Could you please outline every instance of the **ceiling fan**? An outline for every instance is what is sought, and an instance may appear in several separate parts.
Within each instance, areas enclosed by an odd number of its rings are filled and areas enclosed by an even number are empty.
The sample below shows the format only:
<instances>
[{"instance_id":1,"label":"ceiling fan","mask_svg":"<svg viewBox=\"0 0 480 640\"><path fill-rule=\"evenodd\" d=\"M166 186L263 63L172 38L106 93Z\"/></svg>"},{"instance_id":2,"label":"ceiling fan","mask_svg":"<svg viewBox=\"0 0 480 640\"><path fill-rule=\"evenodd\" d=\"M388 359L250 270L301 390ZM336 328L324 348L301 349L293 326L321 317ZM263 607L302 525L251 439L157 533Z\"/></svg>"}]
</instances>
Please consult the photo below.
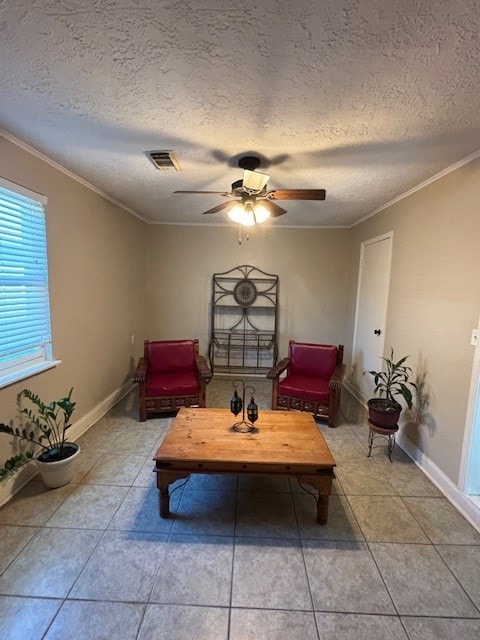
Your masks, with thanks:
<instances>
[{"instance_id":1,"label":"ceiling fan","mask_svg":"<svg viewBox=\"0 0 480 640\"><path fill-rule=\"evenodd\" d=\"M267 183L270 176L264 173L255 171L260 165L260 159L255 156L246 156L239 159L238 164L240 168L244 170L243 179L234 182L231 186L231 192L211 191L177 191L173 193L204 194L217 194L230 199L223 203L202 213L209 214L224 212L234 221L245 226L250 226L264 222L270 217L277 217L288 212L273 201L280 200L325 200L326 193L324 189L279 189L267 190Z\"/></svg>"}]
</instances>

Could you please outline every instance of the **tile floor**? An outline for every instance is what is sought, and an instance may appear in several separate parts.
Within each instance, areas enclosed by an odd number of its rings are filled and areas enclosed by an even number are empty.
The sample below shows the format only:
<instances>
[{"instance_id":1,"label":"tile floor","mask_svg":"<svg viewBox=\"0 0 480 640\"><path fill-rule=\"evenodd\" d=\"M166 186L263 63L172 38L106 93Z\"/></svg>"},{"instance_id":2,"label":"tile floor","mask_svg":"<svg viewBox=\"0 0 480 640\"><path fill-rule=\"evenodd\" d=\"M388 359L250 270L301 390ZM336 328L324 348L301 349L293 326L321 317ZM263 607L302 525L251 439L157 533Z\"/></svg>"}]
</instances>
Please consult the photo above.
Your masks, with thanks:
<instances>
[{"instance_id":1,"label":"tile floor","mask_svg":"<svg viewBox=\"0 0 480 640\"><path fill-rule=\"evenodd\" d=\"M194 476L185 484L179 481L171 499L172 519L162 520L158 515L152 457L171 422L170 418L151 419L142 424L137 421L134 395L128 396L80 439L82 451L72 484L49 492L35 479L0 510L0 637L10 640L110 639L123 640L464 640L480 638L480 534L472 528L399 448L390 464L383 441L377 441L371 458L367 458L367 430L364 412L346 392L336 430L320 425L338 464L327 526L316 525L314 498L286 478ZM228 406L232 381L215 378L208 388L209 406ZM254 379L259 407L269 407L269 382Z\"/></svg>"}]
</instances>

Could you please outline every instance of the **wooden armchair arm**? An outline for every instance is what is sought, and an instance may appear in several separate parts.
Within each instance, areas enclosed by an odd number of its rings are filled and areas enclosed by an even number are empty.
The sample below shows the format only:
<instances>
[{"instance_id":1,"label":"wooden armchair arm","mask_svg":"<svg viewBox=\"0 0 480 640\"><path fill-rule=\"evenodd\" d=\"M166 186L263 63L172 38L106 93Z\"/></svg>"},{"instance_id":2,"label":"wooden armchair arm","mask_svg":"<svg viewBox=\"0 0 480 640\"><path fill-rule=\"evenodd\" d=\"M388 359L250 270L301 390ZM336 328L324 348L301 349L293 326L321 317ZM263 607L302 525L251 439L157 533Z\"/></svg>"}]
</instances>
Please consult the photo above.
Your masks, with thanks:
<instances>
[{"instance_id":1,"label":"wooden armchair arm","mask_svg":"<svg viewBox=\"0 0 480 640\"><path fill-rule=\"evenodd\" d=\"M204 380L208 383L212 377L212 373L207 364L204 356L199 355L195 357L196 366L199 373L200 378Z\"/></svg>"},{"instance_id":2,"label":"wooden armchair arm","mask_svg":"<svg viewBox=\"0 0 480 640\"><path fill-rule=\"evenodd\" d=\"M273 380L277 378L282 373L286 370L290 363L290 358L286 357L279 362L272 368L268 371L267 375L267 379L271 379Z\"/></svg>"},{"instance_id":3,"label":"wooden armchair arm","mask_svg":"<svg viewBox=\"0 0 480 640\"><path fill-rule=\"evenodd\" d=\"M146 358L141 357L139 361L136 369L134 373L133 378L134 382L137 383L144 382L146 377L147 367L147 362Z\"/></svg>"},{"instance_id":4,"label":"wooden armchair arm","mask_svg":"<svg viewBox=\"0 0 480 640\"><path fill-rule=\"evenodd\" d=\"M337 365L331 378L329 382L329 388L336 389L340 388L345 373L346 367L345 363Z\"/></svg>"}]
</instances>

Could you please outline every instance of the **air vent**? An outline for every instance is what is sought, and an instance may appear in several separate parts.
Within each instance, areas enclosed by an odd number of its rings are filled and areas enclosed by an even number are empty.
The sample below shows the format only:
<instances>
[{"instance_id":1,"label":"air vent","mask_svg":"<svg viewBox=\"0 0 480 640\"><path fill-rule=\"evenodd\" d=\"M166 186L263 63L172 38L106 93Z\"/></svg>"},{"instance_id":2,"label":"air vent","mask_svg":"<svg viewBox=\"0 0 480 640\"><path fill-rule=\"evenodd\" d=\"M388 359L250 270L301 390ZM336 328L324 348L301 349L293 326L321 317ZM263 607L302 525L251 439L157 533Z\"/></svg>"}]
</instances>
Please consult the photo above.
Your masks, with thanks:
<instances>
[{"instance_id":1,"label":"air vent","mask_svg":"<svg viewBox=\"0 0 480 640\"><path fill-rule=\"evenodd\" d=\"M160 151L156 150L157 151L147 151L145 152L156 168L162 171L181 171L181 168L177 159L173 151L169 150L164 150Z\"/></svg>"}]
</instances>

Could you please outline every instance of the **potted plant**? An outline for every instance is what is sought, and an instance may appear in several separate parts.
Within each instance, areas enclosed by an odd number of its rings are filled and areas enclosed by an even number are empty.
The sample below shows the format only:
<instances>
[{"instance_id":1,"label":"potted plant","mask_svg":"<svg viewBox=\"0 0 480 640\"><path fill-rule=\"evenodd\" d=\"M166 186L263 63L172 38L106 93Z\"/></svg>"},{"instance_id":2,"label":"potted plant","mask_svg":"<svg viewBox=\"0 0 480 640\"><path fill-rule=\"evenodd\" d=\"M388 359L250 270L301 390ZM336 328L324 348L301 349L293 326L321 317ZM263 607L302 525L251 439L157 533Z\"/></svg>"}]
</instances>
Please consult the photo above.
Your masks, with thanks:
<instances>
[{"instance_id":1,"label":"potted plant","mask_svg":"<svg viewBox=\"0 0 480 640\"><path fill-rule=\"evenodd\" d=\"M409 356L405 356L396 362L394 362L393 347L389 358L382 357L387 369L383 371L364 371L374 377L375 388L374 392L379 396L368 400L369 414L369 419L372 424L378 427L386 429L391 429L397 426L402 407L394 398L399 396L403 398L410 410L412 407L412 392L410 388L416 389L416 384L410 381L408 377L412 374L412 369L404 364Z\"/></svg>"},{"instance_id":2,"label":"potted plant","mask_svg":"<svg viewBox=\"0 0 480 640\"><path fill-rule=\"evenodd\" d=\"M30 445L26 450L8 459L0 470L0 481L12 475L25 464L34 460L40 472L43 482L47 488L54 488L62 486L71 480L73 473L73 463L80 451L79 444L66 441L66 431L71 426L70 419L77 404L71 400L72 388L66 397L48 404L44 404L38 395L27 389L22 390L16 397L18 426L13 421L8 425L0 422L0 432L13 436ZM29 406L24 406L25 399L29 402Z\"/></svg>"}]
</instances>

